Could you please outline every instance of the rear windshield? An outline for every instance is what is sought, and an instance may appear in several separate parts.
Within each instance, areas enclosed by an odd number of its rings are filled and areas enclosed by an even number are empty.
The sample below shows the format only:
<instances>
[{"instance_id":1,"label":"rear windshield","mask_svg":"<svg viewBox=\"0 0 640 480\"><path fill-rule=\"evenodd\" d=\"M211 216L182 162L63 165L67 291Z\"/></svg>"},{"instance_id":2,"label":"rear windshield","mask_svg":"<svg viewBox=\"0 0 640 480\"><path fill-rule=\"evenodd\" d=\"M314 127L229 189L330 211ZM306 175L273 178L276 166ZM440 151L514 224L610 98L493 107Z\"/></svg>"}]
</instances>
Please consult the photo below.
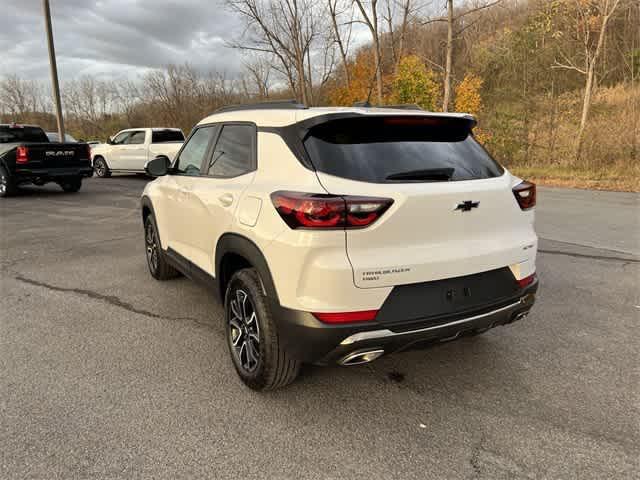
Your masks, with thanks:
<instances>
[{"instance_id":1,"label":"rear windshield","mask_svg":"<svg viewBox=\"0 0 640 480\"><path fill-rule=\"evenodd\" d=\"M161 130L157 131L152 131L152 143L162 143L169 142L184 141L184 136L181 131L171 130Z\"/></svg>"},{"instance_id":2,"label":"rear windshield","mask_svg":"<svg viewBox=\"0 0 640 480\"><path fill-rule=\"evenodd\" d=\"M0 125L0 143L16 143L39 142L49 142L49 141L45 133L40 127L18 126L14 126Z\"/></svg>"},{"instance_id":3,"label":"rear windshield","mask_svg":"<svg viewBox=\"0 0 640 480\"><path fill-rule=\"evenodd\" d=\"M401 116L380 116L378 117L336 119L313 127L304 142L305 147L315 168L319 171L344 178L373 183L423 181L484 179L502 175L503 170L471 135L471 121L463 118L444 118Z\"/></svg>"}]
</instances>

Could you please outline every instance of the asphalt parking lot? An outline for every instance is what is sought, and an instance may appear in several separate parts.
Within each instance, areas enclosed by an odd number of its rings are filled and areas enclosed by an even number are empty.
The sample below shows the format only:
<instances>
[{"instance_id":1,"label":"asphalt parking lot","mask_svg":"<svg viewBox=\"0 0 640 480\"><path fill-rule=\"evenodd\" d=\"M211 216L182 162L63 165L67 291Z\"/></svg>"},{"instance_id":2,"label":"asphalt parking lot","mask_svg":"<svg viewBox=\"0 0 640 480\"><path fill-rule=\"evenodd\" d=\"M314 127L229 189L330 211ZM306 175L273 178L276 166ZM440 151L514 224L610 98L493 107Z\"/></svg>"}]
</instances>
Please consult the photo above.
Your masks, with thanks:
<instances>
[{"instance_id":1,"label":"asphalt parking lot","mask_svg":"<svg viewBox=\"0 0 640 480\"><path fill-rule=\"evenodd\" d=\"M138 201L146 179L132 175L90 180L79 194L64 194L56 185L31 189L0 204L0 478L387 478L564 478L637 478L640 462L640 195L540 188L537 218L540 247L538 270L541 281L538 302L528 319L480 336L381 359L365 367L307 367L299 380L288 388L263 395L243 387L231 366L224 338L221 309L201 287L184 278L162 283L152 280L146 266Z\"/></svg>"}]
</instances>

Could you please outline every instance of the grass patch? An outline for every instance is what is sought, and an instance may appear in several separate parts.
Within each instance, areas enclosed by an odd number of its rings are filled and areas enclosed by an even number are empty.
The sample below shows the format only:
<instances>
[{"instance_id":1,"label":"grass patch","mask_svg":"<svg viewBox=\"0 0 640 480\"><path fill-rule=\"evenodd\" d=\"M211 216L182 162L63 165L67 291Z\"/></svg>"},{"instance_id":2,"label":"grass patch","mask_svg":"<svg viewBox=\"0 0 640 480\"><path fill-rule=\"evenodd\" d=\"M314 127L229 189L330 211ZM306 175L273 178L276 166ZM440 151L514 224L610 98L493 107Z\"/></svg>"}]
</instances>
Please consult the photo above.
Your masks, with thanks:
<instances>
[{"instance_id":1,"label":"grass patch","mask_svg":"<svg viewBox=\"0 0 640 480\"><path fill-rule=\"evenodd\" d=\"M595 170L550 166L528 167L510 166L509 170L516 176L535 182L539 185L600 190L640 192L640 169L637 165L630 167L613 167Z\"/></svg>"}]
</instances>

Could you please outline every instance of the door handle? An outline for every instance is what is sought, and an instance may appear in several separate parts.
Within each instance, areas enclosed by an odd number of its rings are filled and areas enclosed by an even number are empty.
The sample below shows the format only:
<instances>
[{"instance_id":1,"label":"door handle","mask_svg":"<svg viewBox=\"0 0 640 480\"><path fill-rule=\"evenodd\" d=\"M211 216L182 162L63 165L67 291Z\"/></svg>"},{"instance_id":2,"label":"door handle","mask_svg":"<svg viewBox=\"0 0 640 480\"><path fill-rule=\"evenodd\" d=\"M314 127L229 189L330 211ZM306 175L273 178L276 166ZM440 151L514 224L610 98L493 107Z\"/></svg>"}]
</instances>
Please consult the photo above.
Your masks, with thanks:
<instances>
[{"instance_id":1,"label":"door handle","mask_svg":"<svg viewBox=\"0 0 640 480\"><path fill-rule=\"evenodd\" d=\"M219 197L219 200L222 205L226 207L231 205L233 202L233 195L229 193L225 193Z\"/></svg>"}]
</instances>

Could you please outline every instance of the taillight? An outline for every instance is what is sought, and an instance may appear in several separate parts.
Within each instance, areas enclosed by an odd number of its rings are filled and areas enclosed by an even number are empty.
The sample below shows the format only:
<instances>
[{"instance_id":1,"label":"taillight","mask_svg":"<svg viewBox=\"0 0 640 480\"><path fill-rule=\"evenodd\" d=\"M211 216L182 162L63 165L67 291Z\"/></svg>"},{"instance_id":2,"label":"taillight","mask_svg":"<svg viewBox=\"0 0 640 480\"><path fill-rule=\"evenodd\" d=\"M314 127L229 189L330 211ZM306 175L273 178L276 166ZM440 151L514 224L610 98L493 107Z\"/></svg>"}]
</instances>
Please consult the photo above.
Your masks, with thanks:
<instances>
[{"instance_id":1,"label":"taillight","mask_svg":"<svg viewBox=\"0 0 640 480\"><path fill-rule=\"evenodd\" d=\"M530 285L534 282L536 278L536 274L535 273L528 276L518 280L516 280L518 284L521 289L526 287Z\"/></svg>"},{"instance_id":2,"label":"taillight","mask_svg":"<svg viewBox=\"0 0 640 480\"><path fill-rule=\"evenodd\" d=\"M88 143L86 146L86 149L87 159L91 160L91 147Z\"/></svg>"},{"instance_id":3,"label":"taillight","mask_svg":"<svg viewBox=\"0 0 640 480\"><path fill-rule=\"evenodd\" d=\"M28 156L28 148L24 146L18 146L16 150L16 163L27 163L29 159Z\"/></svg>"},{"instance_id":4,"label":"taillight","mask_svg":"<svg viewBox=\"0 0 640 480\"><path fill-rule=\"evenodd\" d=\"M272 201L277 211L290 228L295 229L299 228L316 229L347 228L362 228L373 224L393 203L393 199L344 195L339 196L323 194L318 194L284 191L279 191L271 194Z\"/></svg>"},{"instance_id":5,"label":"taillight","mask_svg":"<svg viewBox=\"0 0 640 480\"><path fill-rule=\"evenodd\" d=\"M314 316L323 323L334 324L351 323L355 322L372 321L374 320L379 310L368 310L366 311L345 312L331 313L313 313Z\"/></svg>"},{"instance_id":6,"label":"taillight","mask_svg":"<svg viewBox=\"0 0 640 480\"><path fill-rule=\"evenodd\" d=\"M532 208L536 205L536 184L526 181L524 181L513 187L513 192L516 199L519 205L522 210L528 210Z\"/></svg>"}]
</instances>

